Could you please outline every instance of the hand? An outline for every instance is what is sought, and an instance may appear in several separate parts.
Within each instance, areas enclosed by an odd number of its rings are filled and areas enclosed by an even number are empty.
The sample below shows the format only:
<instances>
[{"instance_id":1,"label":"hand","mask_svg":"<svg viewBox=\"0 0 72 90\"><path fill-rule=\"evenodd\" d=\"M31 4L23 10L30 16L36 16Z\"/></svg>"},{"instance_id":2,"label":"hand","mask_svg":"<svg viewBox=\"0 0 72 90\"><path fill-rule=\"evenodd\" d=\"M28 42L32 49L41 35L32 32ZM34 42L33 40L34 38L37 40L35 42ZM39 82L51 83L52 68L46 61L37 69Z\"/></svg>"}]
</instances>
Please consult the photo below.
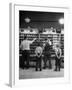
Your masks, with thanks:
<instances>
[{"instance_id":1,"label":"hand","mask_svg":"<svg viewBox=\"0 0 72 90\"><path fill-rule=\"evenodd\" d=\"M38 38L34 38L34 42L36 39Z\"/></svg>"}]
</instances>

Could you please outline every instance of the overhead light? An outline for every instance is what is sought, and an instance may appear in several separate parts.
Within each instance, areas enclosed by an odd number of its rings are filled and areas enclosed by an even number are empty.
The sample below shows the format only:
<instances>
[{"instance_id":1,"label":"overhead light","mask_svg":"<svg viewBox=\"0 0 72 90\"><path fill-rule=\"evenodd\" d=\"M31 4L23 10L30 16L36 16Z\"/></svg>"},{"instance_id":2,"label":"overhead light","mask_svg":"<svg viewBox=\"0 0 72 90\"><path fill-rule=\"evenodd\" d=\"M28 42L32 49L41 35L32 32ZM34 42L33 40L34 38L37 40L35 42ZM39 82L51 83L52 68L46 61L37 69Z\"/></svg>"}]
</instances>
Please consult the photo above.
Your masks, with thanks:
<instances>
[{"instance_id":1,"label":"overhead light","mask_svg":"<svg viewBox=\"0 0 72 90\"><path fill-rule=\"evenodd\" d=\"M64 24L64 18L60 18L62 19L59 19L59 23L62 24Z\"/></svg>"},{"instance_id":2,"label":"overhead light","mask_svg":"<svg viewBox=\"0 0 72 90\"><path fill-rule=\"evenodd\" d=\"M28 18L25 18L25 22L28 23L30 22L30 18L26 17Z\"/></svg>"}]
</instances>

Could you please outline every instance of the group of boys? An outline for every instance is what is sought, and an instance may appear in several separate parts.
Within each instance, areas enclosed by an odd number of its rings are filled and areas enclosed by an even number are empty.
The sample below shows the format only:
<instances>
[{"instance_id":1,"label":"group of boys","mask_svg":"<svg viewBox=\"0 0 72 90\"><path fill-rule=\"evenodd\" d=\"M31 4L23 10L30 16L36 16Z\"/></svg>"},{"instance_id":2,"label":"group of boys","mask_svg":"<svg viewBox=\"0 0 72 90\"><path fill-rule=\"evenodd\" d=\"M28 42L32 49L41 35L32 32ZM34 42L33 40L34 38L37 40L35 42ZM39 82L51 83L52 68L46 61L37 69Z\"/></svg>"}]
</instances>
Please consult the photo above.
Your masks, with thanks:
<instances>
[{"instance_id":1,"label":"group of boys","mask_svg":"<svg viewBox=\"0 0 72 90\"><path fill-rule=\"evenodd\" d=\"M48 38L43 42L43 46L42 44L41 46L39 40L40 42L40 38L38 38L38 43L37 41L38 44L36 48L35 49L36 63L36 69L34 70L38 71L39 68L41 72L42 70L42 59L44 63L44 69L46 69L47 67L47 60L49 63L48 67L50 70L52 68L51 59L51 51L50 51L52 47L55 52L55 71L59 70L60 71L61 57L61 50L59 46L60 45L56 45L56 47L53 46L51 42ZM36 39L36 38L31 41L27 39L27 36L24 36L24 39L21 43L20 48L22 51L22 61L23 67L24 67L26 63L27 68L29 68L29 60L30 52L29 54L30 50L30 46Z\"/></svg>"}]
</instances>

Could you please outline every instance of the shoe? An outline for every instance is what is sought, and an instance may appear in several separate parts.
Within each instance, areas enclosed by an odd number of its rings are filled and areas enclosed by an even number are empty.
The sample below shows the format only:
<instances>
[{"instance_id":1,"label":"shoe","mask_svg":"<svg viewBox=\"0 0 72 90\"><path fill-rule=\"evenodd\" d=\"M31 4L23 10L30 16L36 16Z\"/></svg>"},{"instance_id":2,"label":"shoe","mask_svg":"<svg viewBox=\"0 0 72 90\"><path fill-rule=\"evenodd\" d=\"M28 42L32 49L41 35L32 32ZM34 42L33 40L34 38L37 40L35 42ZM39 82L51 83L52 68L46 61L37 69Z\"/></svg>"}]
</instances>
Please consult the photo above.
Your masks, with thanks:
<instances>
[{"instance_id":1,"label":"shoe","mask_svg":"<svg viewBox=\"0 0 72 90\"><path fill-rule=\"evenodd\" d=\"M46 67L43 67L43 69L46 69Z\"/></svg>"},{"instance_id":2,"label":"shoe","mask_svg":"<svg viewBox=\"0 0 72 90\"><path fill-rule=\"evenodd\" d=\"M42 71L42 69L39 70Z\"/></svg>"},{"instance_id":3,"label":"shoe","mask_svg":"<svg viewBox=\"0 0 72 90\"><path fill-rule=\"evenodd\" d=\"M38 71L38 69L34 70L37 71Z\"/></svg>"},{"instance_id":4,"label":"shoe","mask_svg":"<svg viewBox=\"0 0 72 90\"><path fill-rule=\"evenodd\" d=\"M57 69L53 70L56 71L57 71Z\"/></svg>"},{"instance_id":5,"label":"shoe","mask_svg":"<svg viewBox=\"0 0 72 90\"><path fill-rule=\"evenodd\" d=\"M49 67L49 69L52 69L52 67Z\"/></svg>"}]
</instances>

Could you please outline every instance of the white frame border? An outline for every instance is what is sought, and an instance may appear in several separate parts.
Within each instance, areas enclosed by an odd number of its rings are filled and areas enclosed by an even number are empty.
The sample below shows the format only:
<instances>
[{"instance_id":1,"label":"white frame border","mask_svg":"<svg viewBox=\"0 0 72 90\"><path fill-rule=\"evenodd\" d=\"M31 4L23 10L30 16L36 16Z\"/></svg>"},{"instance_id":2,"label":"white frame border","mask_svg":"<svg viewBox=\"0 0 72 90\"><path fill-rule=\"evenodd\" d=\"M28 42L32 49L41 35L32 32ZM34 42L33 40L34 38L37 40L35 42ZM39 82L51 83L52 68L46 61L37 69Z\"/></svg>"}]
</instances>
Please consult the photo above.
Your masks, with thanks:
<instances>
[{"instance_id":1,"label":"white frame border","mask_svg":"<svg viewBox=\"0 0 72 90\"><path fill-rule=\"evenodd\" d=\"M71 62L67 60L69 60L69 49L70 51L69 46L70 48L69 41L70 37L69 32L70 31L69 28L69 23L68 25L69 17L68 19L69 15L69 8L65 7L58 7L38 6L29 5L17 4L12 3L11 5L10 3L10 73L9 71L10 75L9 82L11 87L14 86L27 86L38 85L40 84L40 80L41 80L41 85L43 85L46 83L44 82L48 82L45 84L50 84L65 83L69 83L70 81L70 77L69 73L70 69L69 66L70 68L69 64L70 66L69 62ZM18 43L19 45L18 39L19 41L19 32L17 31L19 28L19 16L18 14L19 10L31 10L36 11L34 10L39 11L45 11L49 12L47 11L51 12L49 11L54 12L64 12L65 16L64 14L65 21L64 24L65 22L64 28L65 26L64 30L64 34L65 32L64 37L64 43L65 47L64 45L65 49L64 47L65 53L65 58L66 62L64 63L65 67L64 74L64 78L48 78L44 79L46 78L41 79L35 79L23 80L19 80L19 71L18 64L19 66L18 58L19 52L16 51L19 51L18 46L19 48Z\"/></svg>"}]
</instances>

